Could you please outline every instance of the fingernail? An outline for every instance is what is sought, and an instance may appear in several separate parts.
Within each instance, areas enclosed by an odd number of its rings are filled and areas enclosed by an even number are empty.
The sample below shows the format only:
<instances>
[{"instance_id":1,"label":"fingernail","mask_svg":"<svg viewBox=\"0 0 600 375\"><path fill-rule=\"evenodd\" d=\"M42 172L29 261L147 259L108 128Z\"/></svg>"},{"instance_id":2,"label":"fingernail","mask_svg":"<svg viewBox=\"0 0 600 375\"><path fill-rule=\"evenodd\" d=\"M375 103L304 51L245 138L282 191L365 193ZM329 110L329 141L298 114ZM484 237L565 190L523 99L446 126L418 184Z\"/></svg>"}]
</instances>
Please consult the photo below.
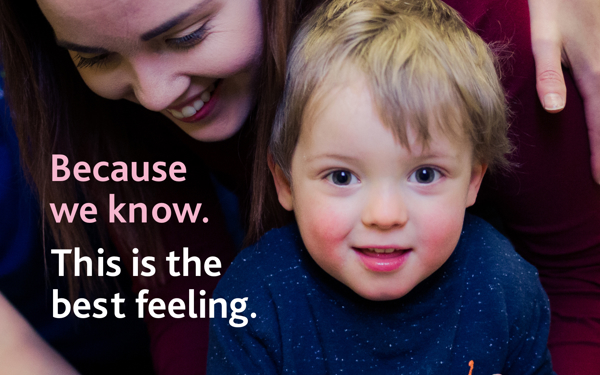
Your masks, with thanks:
<instances>
[{"instance_id":1,"label":"fingernail","mask_svg":"<svg viewBox=\"0 0 600 375\"><path fill-rule=\"evenodd\" d=\"M544 97L544 108L547 110L556 110L563 109L565 105L563 98L559 95L555 93L549 93L551 94L546 94Z\"/></svg>"}]
</instances>

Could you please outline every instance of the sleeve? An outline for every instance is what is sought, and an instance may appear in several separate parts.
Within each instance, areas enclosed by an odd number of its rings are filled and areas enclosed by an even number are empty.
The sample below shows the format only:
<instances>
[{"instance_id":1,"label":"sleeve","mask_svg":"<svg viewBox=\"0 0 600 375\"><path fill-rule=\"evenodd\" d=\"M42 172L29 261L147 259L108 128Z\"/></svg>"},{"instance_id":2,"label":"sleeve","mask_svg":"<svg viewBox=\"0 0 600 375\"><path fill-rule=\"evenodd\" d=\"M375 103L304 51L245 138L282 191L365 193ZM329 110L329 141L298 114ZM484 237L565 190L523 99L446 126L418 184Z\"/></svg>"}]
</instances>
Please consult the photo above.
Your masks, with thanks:
<instances>
[{"instance_id":1,"label":"sleeve","mask_svg":"<svg viewBox=\"0 0 600 375\"><path fill-rule=\"evenodd\" d=\"M3 82L0 76L0 208L0 269L0 288L9 300L13 298L12 292L20 291L27 280L22 271L33 255L38 244L37 232L38 228L37 202L23 175L19 161L19 152L17 139L9 117L9 112L3 96ZM0 65L0 74L3 69Z\"/></svg>"},{"instance_id":2,"label":"sleeve","mask_svg":"<svg viewBox=\"0 0 600 375\"><path fill-rule=\"evenodd\" d=\"M234 375L251 374L262 375L277 374L281 373L282 353L281 337L277 314L275 305L266 286L249 287L247 282L236 276L244 271L230 270L217 288L216 295L229 301L235 298L249 296L245 314L249 322L245 326L236 328L231 325L229 319L213 318L211 322L207 373L211 375L229 374Z\"/></svg>"},{"instance_id":3,"label":"sleeve","mask_svg":"<svg viewBox=\"0 0 600 375\"><path fill-rule=\"evenodd\" d=\"M547 346L550 324L550 309L548 299L535 272L535 278L529 280L533 293L525 293L519 303L510 302L518 306L510 322L509 350L508 357L501 375L530 375L555 374L552 368L550 353ZM519 293L511 295L519 299Z\"/></svg>"},{"instance_id":4,"label":"sleeve","mask_svg":"<svg viewBox=\"0 0 600 375\"><path fill-rule=\"evenodd\" d=\"M209 318L192 318L184 310L185 316L180 319L172 317L165 311L165 317L160 319L151 317L148 313L146 305L144 319L147 325L151 341L150 347L155 370L158 375L204 375L206 368L206 355L208 348ZM187 278L173 278L161 288L150 288L148 299L160 298L168 305L169 301L178 298L184 301L188 309L189 290L193 290L196 298L200 289L207 291L207 297L211 295L217 280L202 275L201 279L206 279L202 284ZM195 309L199 309L196 304Z\"/></svg>"}]
</instances>

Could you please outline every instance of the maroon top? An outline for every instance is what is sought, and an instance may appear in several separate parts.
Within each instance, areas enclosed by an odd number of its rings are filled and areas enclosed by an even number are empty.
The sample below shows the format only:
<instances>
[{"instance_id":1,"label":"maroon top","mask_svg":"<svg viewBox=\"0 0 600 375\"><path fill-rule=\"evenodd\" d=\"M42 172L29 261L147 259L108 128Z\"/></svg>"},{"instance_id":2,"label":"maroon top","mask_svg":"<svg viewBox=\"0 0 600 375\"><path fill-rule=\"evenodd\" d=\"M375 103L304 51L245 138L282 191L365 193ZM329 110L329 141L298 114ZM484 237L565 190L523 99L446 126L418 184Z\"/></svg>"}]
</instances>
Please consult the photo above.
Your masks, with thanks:
<instances>
[{"instance_id":1,"label":"maroon top","mask_svg":"<svg viewBox=\"0 0 600 375\"><path fill-rule=\"evenodd\" d=\"M506 55L510 56L503 66L503 80L512 112L510 136L517 149L510 159L518 165L511 174L497 178L495 184L487 180L479 197L496 205L508 235L519 252L539 269L542 282L550 298L552 313L552 321L549 345L552 353L555 370L558 374L596 374L600 368L600 187L592 180L589 142L582 99L568 70L564 71L567 88L567 105L560 114L547 114L537 98L534 61L531 47L529 14L527 0L447 0L446 2L460 12L468 24L488 42L499 42L507 47Z\"/></svg>"},{"instance_id":2,"label":"maroon top","mask_svg":"<svg viewBox=\"0 0 600 375\"><path fill-rule=\"evenodd\" d=\"M153 318L148 314L146 301L145 319L151 339L151 348L155 369L159 375L204 374L206 370L209 318L189 318L188 313L189 290L194 289L195 311L199 314L199 299L204 297L208 310L208 301L220 277L210 277L204 273L204 261L211 256L216 256L221 260L223 274L233 259L236 252L214 187L211 179L217 177L220 183L243 198L247 196L246 172L251 170L245 164L252 160L247 157L250 150L247 140L251 138L241 132L227 141L208 143L197 142L186 135L172 123L162 121L150 125L138 141L159 160L175 160L184 162L187 171L185 182L162 181L142 190L149 195L140 201L147 205L149 220L152 207L157 202L163 202L167 204L178 203L180 207L187 202L194 209L197 203L202 203L196 224L186 220L183 224L176 221L174 212L170 221L156 226L163 240L159 247L161 254L156 260L155 265L172 251L181 258L184 246L189 248L189 255L201 258L201 277L193 277L195 269L192 263L189 276L170 277L167 264L165 268L166 280L159 285L149 285L147 277L133 277L133 289L136 294L142 289L150 289L146 299L161 298L167 305L174 298L181 298L186 305L186 309L178 312L186 314L183 319L171 318L166 310L164 318ZM137 233L133 227L127 229L127 224L107 224L111 238L129 272L132 276L131 261L132 248L124 243L120 230L126 233ZM142 237L133 242L140 249L139 258L145 255L143 247L148 245ZM123 217L128 218L125 206L121 211ZM200 290L206 291L206 295L201 298ZM116 197L118 204L125 201ZM209 221L203 223L205 216Z\"/></svg>"}]
</instances>

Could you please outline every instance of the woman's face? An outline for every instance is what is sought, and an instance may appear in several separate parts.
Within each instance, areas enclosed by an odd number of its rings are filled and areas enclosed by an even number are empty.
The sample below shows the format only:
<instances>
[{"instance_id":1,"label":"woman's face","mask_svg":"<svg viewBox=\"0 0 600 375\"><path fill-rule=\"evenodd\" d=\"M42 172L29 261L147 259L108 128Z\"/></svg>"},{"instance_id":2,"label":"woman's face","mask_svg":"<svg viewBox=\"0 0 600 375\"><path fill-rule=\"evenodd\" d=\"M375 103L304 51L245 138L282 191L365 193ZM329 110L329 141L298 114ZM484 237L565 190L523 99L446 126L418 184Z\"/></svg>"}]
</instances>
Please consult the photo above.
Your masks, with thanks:
<instances>
[{"instance_id":1,"label":"woman's face","mask_svg":"<svg viewBox=\"0 0 600 375\"><path fill-rule=\"evenodd\" d=\"M204 141L215 141L229 138L241 128L254 103L256 76L262 50L262 20L259 0L181 0L175 1L153 0L38 0L41 9L55 31L57 43L68 50L84 81L96 94L109 99L126 99L142 105L149 110L161 112L193 138Z\"/></svg>"}]
</instances>

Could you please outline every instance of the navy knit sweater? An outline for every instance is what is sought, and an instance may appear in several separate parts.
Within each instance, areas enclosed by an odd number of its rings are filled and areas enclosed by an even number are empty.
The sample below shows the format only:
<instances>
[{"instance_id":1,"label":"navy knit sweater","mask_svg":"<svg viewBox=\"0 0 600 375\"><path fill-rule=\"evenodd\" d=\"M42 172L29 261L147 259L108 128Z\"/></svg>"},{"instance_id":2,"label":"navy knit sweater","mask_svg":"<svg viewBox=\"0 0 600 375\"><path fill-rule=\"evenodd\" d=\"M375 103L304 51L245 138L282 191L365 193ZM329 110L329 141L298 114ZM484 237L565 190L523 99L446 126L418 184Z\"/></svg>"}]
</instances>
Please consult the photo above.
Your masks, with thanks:
<instances>
[{"instance_id":1,"label":"navy knit sweater","mask_svg":"<svg viewBox=\"0 0 600 375\"><path fill-rule=\"evenodd\" d=\"M233 374L453 374L468 375L472 365L472 375L553 374L546 344L549 328L549 306L535 269L516 254L508 241L485 222L467 215L460 240L453 254L443 266L404 297L392 301L376 302L364 299L320 269L306 251L296 225L270 231L256 245L241 252L218 285L214 298L234 299L248 297L247 308L242 314L250 319L245 327L236 328L229 325L229 319L213 318L211 330L208 375Z\"/></svg>"}]
</instances>

